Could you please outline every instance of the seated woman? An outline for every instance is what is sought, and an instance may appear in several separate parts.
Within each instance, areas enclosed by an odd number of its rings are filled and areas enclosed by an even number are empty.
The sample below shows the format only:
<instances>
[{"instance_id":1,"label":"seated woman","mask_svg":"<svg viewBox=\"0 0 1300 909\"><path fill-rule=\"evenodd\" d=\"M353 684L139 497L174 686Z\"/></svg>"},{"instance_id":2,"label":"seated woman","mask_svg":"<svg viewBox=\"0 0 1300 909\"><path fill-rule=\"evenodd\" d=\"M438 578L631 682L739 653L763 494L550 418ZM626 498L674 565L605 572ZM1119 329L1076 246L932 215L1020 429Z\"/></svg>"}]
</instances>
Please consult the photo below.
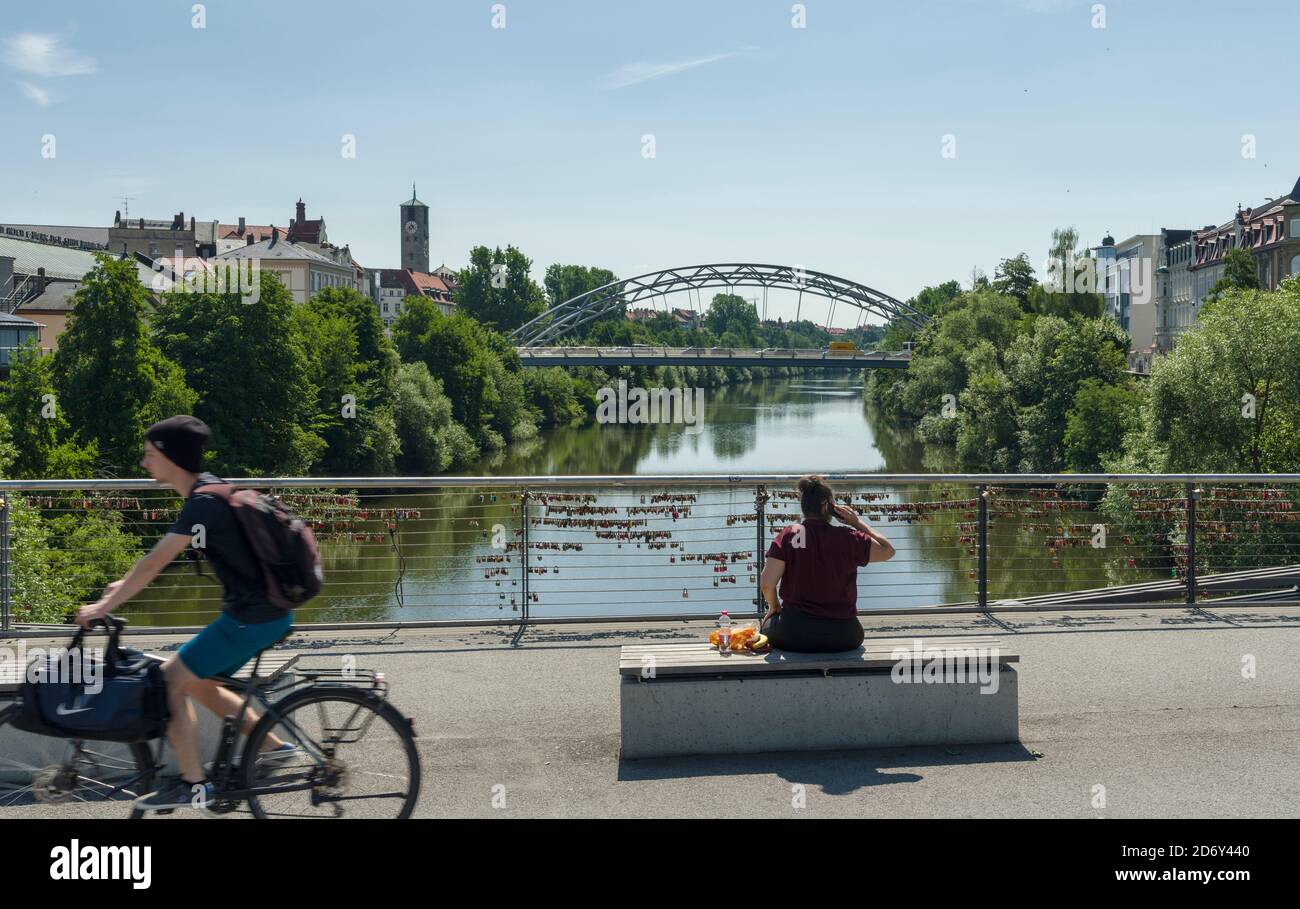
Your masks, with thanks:
<instances>
[{"instance_id":1,"label":"seated woman","mask_svg":"<svg viewBox=\"0 0 1300 909\"><path fill-rule=\"evenodd\" d=\"M760 581L768 609L759 627L775 649L808 653L850 651L860 646L865 635L856 610L856 578L858 566L890 560L897 551L883 535L867 526L849 506L836 506L833 492L822 476L805 476L798 484L804 521L785 527L769 547ZM832 515L848 526L831 525Z\"/></svg>"}]
</instances>

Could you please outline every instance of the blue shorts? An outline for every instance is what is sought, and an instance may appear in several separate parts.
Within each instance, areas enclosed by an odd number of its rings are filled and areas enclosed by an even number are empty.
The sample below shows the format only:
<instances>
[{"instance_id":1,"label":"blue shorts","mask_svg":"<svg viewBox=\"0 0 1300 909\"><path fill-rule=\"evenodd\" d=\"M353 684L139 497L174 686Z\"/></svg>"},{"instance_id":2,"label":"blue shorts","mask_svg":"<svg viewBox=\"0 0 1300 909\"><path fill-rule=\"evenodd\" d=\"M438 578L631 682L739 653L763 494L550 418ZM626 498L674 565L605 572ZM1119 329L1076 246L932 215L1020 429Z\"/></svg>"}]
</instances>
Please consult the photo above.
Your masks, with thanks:
<instances>
[{"instance_id":1,"label":"blue shorts","mask_svg":"<svg viewBox=\"0 0 1300 909\"><path fill-rule=\"evenodd\" d=\"M232 675L260 651L280 640L292 626L292 613L286 612L283 618L264 623L245 624L224 613L181 647L178 654L181 661L200 680L216 675Z\"/></svg>"}]
</instances>

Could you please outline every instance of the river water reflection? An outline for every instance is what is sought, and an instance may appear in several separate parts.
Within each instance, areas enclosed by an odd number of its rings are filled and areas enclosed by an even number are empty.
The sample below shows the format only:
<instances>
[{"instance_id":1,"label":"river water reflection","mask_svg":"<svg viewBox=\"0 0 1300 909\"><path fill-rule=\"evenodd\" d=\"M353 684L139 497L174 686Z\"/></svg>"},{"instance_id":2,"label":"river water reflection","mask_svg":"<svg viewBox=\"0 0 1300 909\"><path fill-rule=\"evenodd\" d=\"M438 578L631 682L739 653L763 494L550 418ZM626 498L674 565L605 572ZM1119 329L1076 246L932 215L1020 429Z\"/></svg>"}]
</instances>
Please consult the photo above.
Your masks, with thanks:
<instances>
[{"instance_id":1,"label":"river water reflection","mask_svg":"<svg viewBox=\"0 0 1300 909\"><path fill-rule=\"evenodd\" d=\"M521 563L523 528L517 489L457 489L361 498L361 521L328 524L319 532L327 575L325 592L297 615L301 622L510 618L526 609L533 618L565 616L715 614L725 608L743 619L756 614L757 553L778 529L799 516L790 489L769 489L763 541L757 536L753 485L734 484L705 488L536 490L529 511L527 575ZM592 425L557 429L488 458L463 473L470 476L640 475L843 472L918 473L956 471L950 453L921 445L911 434L891 428L863 402L861 375L773 380L707 390L704 417L697 425ZM975 596L975 549L967 531L974 509L973 489L938 484L901 490L883 485L855 487L854 506L894 542L900 553L893 561L859 571L859 608L875 610L967 601ZM1000 568L989 593L997 598L1103 583L1107 573L1099 552L1076 549L1051 554L1009 521L990 527L990 566ZM210 583L174 568L135 604L134 612L150 624L191 624L215 614L217 593Z\"/></svg>"}]
</instances>

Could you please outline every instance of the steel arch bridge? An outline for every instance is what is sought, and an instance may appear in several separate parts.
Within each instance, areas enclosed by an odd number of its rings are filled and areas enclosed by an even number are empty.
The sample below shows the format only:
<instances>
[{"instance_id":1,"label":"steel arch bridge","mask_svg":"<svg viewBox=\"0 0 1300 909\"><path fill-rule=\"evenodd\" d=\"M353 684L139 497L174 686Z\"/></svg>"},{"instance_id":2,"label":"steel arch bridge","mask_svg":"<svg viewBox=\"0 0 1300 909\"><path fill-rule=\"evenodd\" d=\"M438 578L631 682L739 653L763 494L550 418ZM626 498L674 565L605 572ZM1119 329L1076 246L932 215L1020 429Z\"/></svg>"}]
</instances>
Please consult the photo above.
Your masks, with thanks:
<instances>
[{"instance_id":1,"label":"steel arch bridge","mask_svg":"<svg viewBox=\"0 0 1300 909\"><path fill-rule=\"evenodd\" d=\"M798 315L801 311L804 293L829 300L828 327L836 304L842 302L890 320L900 319L920 329L927 319L923 314L904 303L870 287L832 275L799 267L752 263L722 263L666 269L612 282L559 303L515 330L510 337L520 347L542 346L566 331L579 327L620 308L683 291L695 291L698 304L700 290L715 288L756 287L789 290L799 292ZM695 309L702 316L702 306Z\"/></svg>"}]
</instances>

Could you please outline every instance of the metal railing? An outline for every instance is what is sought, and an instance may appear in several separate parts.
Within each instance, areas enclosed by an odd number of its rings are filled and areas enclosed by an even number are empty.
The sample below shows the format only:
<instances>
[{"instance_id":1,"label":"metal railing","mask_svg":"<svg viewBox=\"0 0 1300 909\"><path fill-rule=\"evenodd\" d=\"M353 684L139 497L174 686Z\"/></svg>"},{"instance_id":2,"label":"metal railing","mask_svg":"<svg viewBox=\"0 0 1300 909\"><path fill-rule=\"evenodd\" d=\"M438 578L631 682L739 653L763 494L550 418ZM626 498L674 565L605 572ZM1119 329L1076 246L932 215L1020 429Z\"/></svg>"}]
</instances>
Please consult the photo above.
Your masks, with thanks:
<instances>
[{"instance_id":1,"label":"metal railing","mask_svg":"<svg viewBox=\"0 0 1300 909\"><path fill-rule=\"evenodd\" d=\"M320 542L328 582L319 597L297 610L298 622L317 625L486 624L715 618L722 610L755 616L763 609L759 581L769 543L782 528L801 519L794 474L368 478L243 478L231 482L273 491L312 524ZM853 474L827 475L837 494L896 546L896 558L858 570L859 611L905 613L1153 607L1200 609L1212 604L1300 605L1300 474ZM14 575L13 509L20 503L43 518L104 513L133 536L140 554L174 523L181 499L148 480L0 480L0 629L33 623ZM138 626L188 628L203 624L218 611L220 590L210 572L200 578L180 560L122 609ZM105 583L120 574L101 544L78 551L63 543L61 562Z\"/></svg>"}]
</instances>

